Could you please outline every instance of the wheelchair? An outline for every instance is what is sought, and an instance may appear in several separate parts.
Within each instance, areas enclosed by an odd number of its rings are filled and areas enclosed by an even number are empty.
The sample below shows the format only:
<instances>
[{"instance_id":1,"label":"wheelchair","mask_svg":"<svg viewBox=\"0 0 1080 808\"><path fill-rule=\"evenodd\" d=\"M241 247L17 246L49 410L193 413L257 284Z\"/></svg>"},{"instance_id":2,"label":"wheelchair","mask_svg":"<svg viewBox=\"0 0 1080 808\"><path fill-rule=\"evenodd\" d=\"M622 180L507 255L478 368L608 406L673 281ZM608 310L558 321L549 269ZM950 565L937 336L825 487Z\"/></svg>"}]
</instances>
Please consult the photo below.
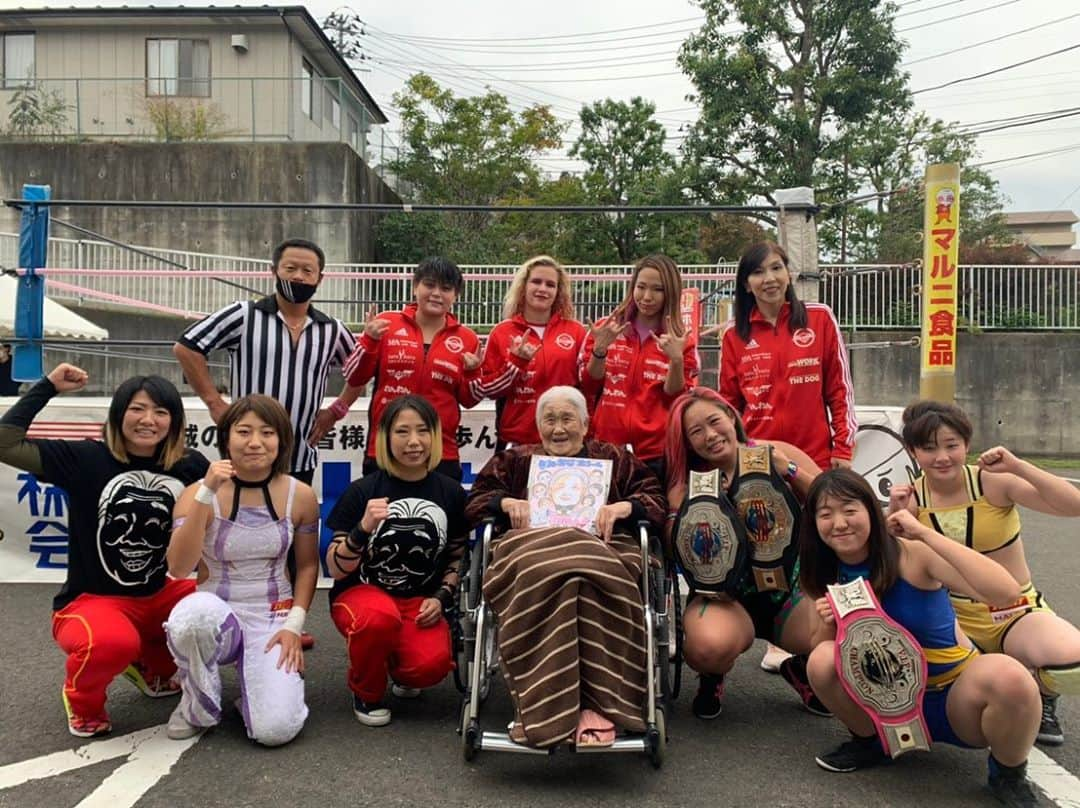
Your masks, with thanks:
<instances>
[{"instance_id":1,"label":"wheelchair","mask_svg":"<svg viewBox=\"0 0 1080 808\"><path fill-rule=\"evenodd\" d=\"M546 755L553 754L557 748L540 749L514 742L506 731L492 732L480 727L480 710L500 675L496 638L498 629L493 611L485 601L482 590L484 571L489 563L494 535L494 520L484 520L479 530L480 536L467 546L460 566L462 570L456 619L452 624L456 664L454 679L463 696L459 727L464 759L471 762L480 750ZM662 767L667 739L667 717L670 702L677 697L681 682L681 600L675 566L665 562L661 543L649 534L647 522L637 524L642 563L640 590L643 596L648 669L646 703L644 707L645 733L616 738L611 746L569 746L570 751L596 753L641 752L646 754L655 768Z\"/></svg>"}]
</instances>

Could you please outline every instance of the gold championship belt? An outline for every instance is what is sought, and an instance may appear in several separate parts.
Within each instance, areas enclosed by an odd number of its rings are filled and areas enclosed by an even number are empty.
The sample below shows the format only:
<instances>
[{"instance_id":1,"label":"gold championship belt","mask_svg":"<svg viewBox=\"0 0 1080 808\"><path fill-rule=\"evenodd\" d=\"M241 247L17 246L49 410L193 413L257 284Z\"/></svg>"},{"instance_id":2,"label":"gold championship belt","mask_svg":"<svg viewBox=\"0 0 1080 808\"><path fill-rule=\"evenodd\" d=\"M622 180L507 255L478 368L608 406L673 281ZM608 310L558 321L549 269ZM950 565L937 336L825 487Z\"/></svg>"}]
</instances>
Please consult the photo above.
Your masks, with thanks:
<instances>
[{"instance_id":1,"label":"gold championship belt","mask_svg":"<svg viewBox=\"0 0 1080 808\"><path fill-rule=\"evenodd\" d=\"M745 575L749 558L747 536L736 508L728 498L722 484L723 479L720 470L702 473L691 471L689 476L687 497L677 515L672 534L676 556L692 591L702 593L720 593L733 594Z\"/></svg>"},{"instance_id":2,"label":"gold championship belt","mask_svg":"<svg viewBox=\"0 0 1080 808\"><path fill-rule=\"evenodd\" d=\"M912 635L883 611L869 583L860 577L846 584L828 585L826 594L836 619L835 666L842 685L848 694L871 718L883 747L894 758L909 751L930 749L931 737L922 712L924 694L928 678L927 663L921 647Z\"/></svg>"},{"instance_id":3,"label":"gold championship belt","mask_svg":"<svg viewBox=\"0 0 1080 808\"><path fill-rule=\"evenodd\" d=\"M748 536L754 583L759 592L780 590L790 592L798 551L797 542L800 505L788 486L772 468L772 446L739 447L733 498L735 505Z\"/></svg>"}]
</instances>

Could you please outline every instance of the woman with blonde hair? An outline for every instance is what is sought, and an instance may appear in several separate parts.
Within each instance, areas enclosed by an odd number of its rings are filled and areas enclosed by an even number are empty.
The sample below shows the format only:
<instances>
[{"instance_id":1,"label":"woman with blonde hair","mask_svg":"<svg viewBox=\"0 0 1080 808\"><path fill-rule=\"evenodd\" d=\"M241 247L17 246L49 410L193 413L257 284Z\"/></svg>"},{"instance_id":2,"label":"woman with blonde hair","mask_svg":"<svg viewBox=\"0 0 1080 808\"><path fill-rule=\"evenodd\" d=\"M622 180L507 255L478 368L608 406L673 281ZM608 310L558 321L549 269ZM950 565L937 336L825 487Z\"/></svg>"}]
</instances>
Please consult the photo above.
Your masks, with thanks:
<instances>
[{"instance_id":1,"label":"woman with blonde hair","mask_svg":"<svg viewBox=\"0 0 1080 808\"><path fill-rule=\"evenodd\" d=\"M662 254L654 254L641 259L636 263L625 298L611 315L593 324L583 346L579 361L579 376L582 390L595 407L592 421L595 438L621 446L630 445L638 458L651 467L663 479L662 471L667 413L677 396L695 385L699 369L696 339L682 324L679 308L683 285L678 267L672 259Z\"/></svg>"},{"instance_id":2,"label":"woman with blonde hair","mask_svg":"<svg viewBox=\"0 0 1080 808\"><path fill-rule=\"evenodd\" d=\"M393 399L381 413L374 439L378 469L347 487L326 521L334 536L324 559L335 582L330 592L331 618L345 639L349 663L347 678L356 719L369 728L389 724L392 715L384 700L388 677L393 681L391 692L399 698L412 698L440 682L453 667L450 628L442 612L452 604L459 578L458 567L469 528L464 521L465 495L460 483L438 471L442 446L440 420L434 407L422 396L406 395Z\"/></svg>"},{"instance_id":3,"label":"woman with blonde hair","mask_svg":"<svg viewBox=\"0 0 1080 808\"><path fill-rule=\"evenodd\" d=\"M497 451L509 444L537 444L541 439L536 427L536 401L541 392L554 386L575 384L577 380L577 358L587 329L574 318L569 276L565 268L549 255L539 255L526 260L517 271L504 299L503 319L488 335L480 378L472 383L475 397L496 399Z\"/></svg>"}]
</instances>

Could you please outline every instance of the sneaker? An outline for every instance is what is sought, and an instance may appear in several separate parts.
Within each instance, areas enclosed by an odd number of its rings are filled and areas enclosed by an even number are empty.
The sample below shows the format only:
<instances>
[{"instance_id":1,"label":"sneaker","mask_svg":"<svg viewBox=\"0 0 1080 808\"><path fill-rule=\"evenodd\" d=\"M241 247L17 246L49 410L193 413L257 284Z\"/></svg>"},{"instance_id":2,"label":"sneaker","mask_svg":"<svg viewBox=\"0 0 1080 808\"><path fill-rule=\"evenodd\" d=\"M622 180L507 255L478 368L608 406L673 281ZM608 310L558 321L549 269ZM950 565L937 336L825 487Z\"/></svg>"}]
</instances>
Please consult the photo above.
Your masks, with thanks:
<instances>
[{"instance_id":1,"label":"sneaker","mask_svg":"<svg viewBox=\"0 0 1080 808\"><path fill-rule=\"evenodd\" d=\"M371 704L365 702L358 696L353 694L353 711L358 721L367 726L375 727L387 725L391 719L391 711L380 702Z\"/></svg>"},{"instance_id":2,"label":"sneaker","mask_svg":"<svg viewBox=\"0 0 1080 808\"><path fill-rule=\"evenodd\" d=\"M157 675L150 676L136 663L132 663L122 672L122 676L146 696L152 698L162 698L177 695L182 691L179 682L174 678L165 679Z\"/></svg>"},{"instance_id":3,"label":"sneaker","mask_svg":"<svg viewBox=\"0 0 1080 808\"><path fill-rule=\"evenodd\" d=\"M768 643L766 652L761 661L760 666L763 671L770 673L779 673L781 663L792 654L770 643Z\"/></svg>"},{"instance_id":4,"label":"sneaker","mask_svg":"<svg viewBox=\"0 0 1080 808\"><path fill-rule=\"evenodd\" d=\"M315 644L315 637L306 631L301 633L300 637L302 650L307 651L312 649Z\"/></svg>"},{"instance_id":5,"label":"sneaker","mask_svg":"<svg viewBox=\"0 0 1080 808\"><path fill-rule=\"evenodd\" d=\"M699 674L699 689L692 702L692 712L698 718L708 720L718 718L722 711L722 702L724 694L724 675Z\"/></svg>"},{"instance_id":6,"label":"sneaker","mask_svg":"<svg viewBox=\"0 0 1080 808\"><path fill-rule=\"evenodd\" d=\"M785 659L780 663L779 670L780 674L795 690L801 698L804 708L812 714L824 717L832 717L831 711L818 699L809 682L806 671L806 656L796 655Z\"/></svg>"},{"instance_id":7,"label":"sneaker","mask_svg":"<svg viewBox=\"0 0 1080 808\"><path fill-rule=\"evenodd\" d=\"M848 773L867 768L892 761L884 751L876 735L864 738L853 735L851 739L841 744L833 751L817 756L815 760L819 767L828 771L839 773Z\"/></svg>"},{"instance_id":8,"label":"sneaker","mask_svg":"<svg viewBox=\"0 0 1080 808\"><path fill-rule=\"evenodd\" d=\"M391 692L395 697L408 700L417 698L421 695L422 690L418 688L407 687L394 682L391 687Z\"/></svg>"},{"instance_id":9,"label":"sneaker","mask_svg":"<svg viewBox=\"0 0 1080 808\"><path fill-rule=\"evenodd\" d=\"M1053 746L1058 746L1064 744L1064 735L1056 713L1057 696L1042 695L1042 717L1036 741L1042 744Z\"/></svg>"},{"instance_id":10,"label":"sneaker","mask_svg":"<svg viewBox=\"0 0 1080 808\"><path fill-rule=\"evenodd\" d=\"M988 783L989 789L999 803L1017 808L1031 808L1048 804L1041 799L1039 793L1026 776L1026 764L1007 771L991 762Z\"/></svg>"},{"instance_id":11,"label":"sneaker","mask_svg":"<svg viewBox=\"0 0 1080 808\"><path fill-rule=\"evenodd\" d=\"M82 738L88 738L108 734L112 728L108 717L103 714L97 717L89 718L80 717L75 715L66 694L62 692L62 699L67 719L69 731L71 735Z\"/></svg>"},{"instance_id":12,"label":"sneaker","mask_svg":"<svg viewBox=\"0 0 1080 808\"><path fill-rule=\"evenodd\" d=\"M194 726L188 722L181 713L180 707L178 706L171 714L166 727L166 734L168 738L175 740L184 740L195 736L203 732L207 728Z\"/></svg>"}]
</instances>

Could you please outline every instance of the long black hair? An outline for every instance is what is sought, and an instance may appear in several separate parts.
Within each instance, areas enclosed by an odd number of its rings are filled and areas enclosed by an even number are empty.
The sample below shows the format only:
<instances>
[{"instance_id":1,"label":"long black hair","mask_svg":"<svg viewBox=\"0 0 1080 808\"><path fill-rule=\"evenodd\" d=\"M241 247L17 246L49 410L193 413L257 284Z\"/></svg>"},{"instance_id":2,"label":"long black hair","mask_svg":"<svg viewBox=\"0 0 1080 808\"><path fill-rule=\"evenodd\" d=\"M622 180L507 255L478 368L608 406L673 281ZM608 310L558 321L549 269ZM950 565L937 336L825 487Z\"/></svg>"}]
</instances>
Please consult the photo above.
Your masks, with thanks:
<instances>
[{"instance_id":1,"label":"long black hair","mask_svg":"<svg viewBox=\"0 0 1080 808\"><path fill-rule=\"evenodd\" d=\"M735 281L734 310L735 329L738 336L745 342L750 339L750 315L756 304L755 298L748 288L748 279L751 273L763 264L771 254L776 254L790 272L790 260L785 250L773 242L764 241L753 244L745 250L739 262ZM797 298L794 282L790 282L786 291L785 297L790 306L789 330L793 335L796 330L807 326L807 315L805 304Z\"/></svg>"}]
</instances>

